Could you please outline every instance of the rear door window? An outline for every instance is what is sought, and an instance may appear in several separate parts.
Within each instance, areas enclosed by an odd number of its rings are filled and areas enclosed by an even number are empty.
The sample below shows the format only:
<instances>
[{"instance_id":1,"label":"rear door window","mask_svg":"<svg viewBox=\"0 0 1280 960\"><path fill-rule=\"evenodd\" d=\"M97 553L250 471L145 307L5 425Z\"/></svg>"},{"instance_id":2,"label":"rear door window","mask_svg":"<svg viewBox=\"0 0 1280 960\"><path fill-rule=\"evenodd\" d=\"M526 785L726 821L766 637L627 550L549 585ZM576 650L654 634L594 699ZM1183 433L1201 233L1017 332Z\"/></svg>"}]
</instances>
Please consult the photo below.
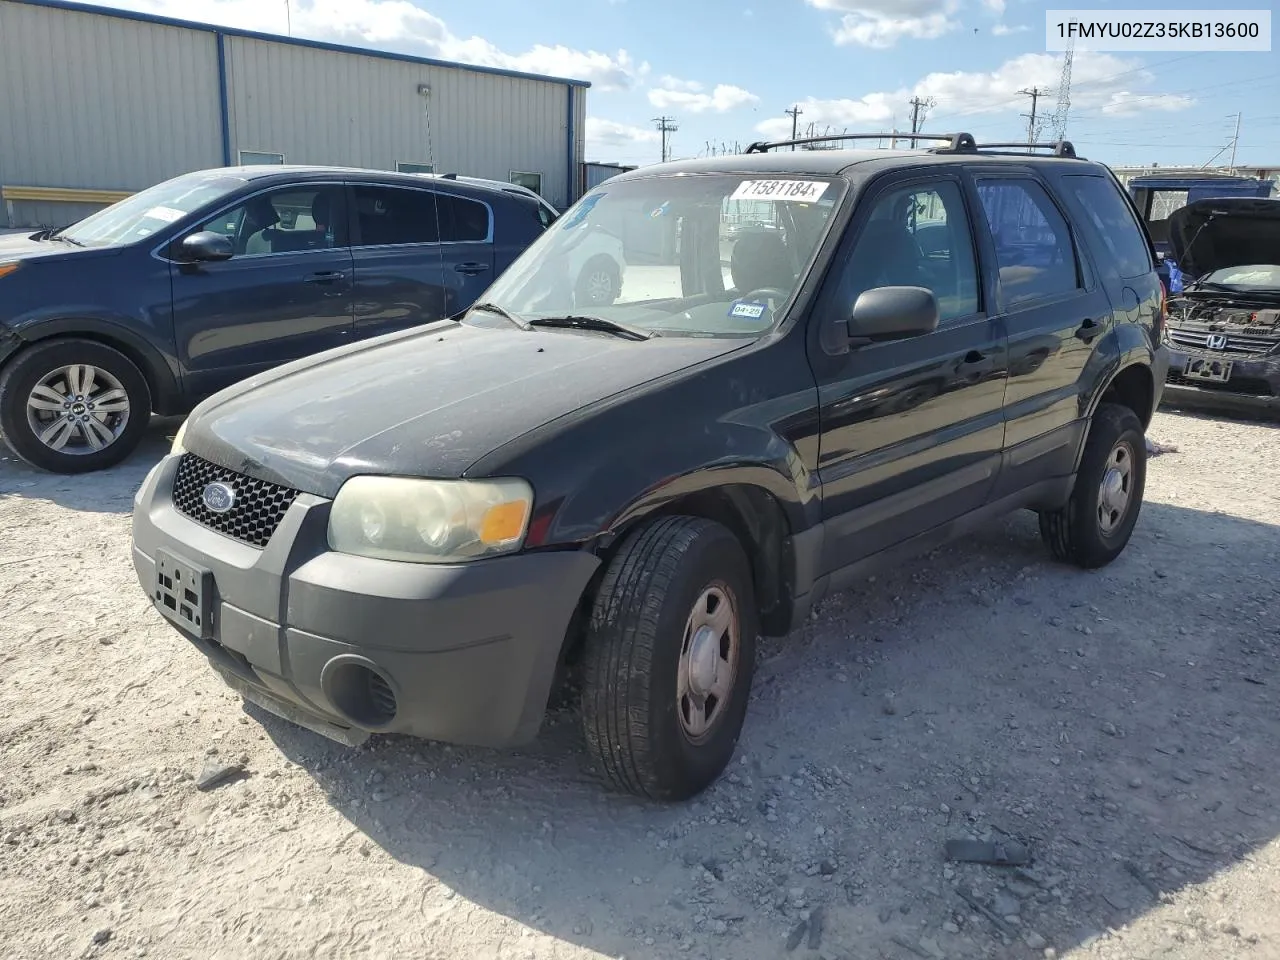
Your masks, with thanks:
<instances>
[{"instance_id":1,"label":"rear door window","mask_svg":"<svg viewBox=\"0 0 1280 960\"><path fill-rule=\"evenodd\" d=\"M1153 268L1147 237L1118 187L1107 178L1100 176L1069 175L1063 181L1095 228L1107 250L1109 260L1115 267L1122 278L1135 278L1149 273Z\"/></svg>"},{"instance_id":2,"label":"rear door window","mask_svg":"<svg viewBox=\"0 0 1280 960\"><path fill-rule=\"evenodd\" d=\"M444 242L482 242L491 239L489 207L483 203L455 195L439 194L440 240Z\"/></svg>"},{"instance_id":3,"label":"rear door window","mask_svg":"<svg viewBox=\"0 0 1280 960\"><path fill-rule=\"evenodd\" d=\"M1075 292L1081 285L1074 245L1068 224L1043 187L1032 179L984 179L978 181L977 190L995 245L1002 288L1006 306L1015 306L1032 301L1055 298Z\"/></svg>"},{"instance_id":4,"label":"rear door window","mask_svg":"<svg viewBox=\"0 0 1280 960\"><path fill-rule=\"evenodd\" d=\"M436 195L430 191L405 188L358 184L352 186L360 246L408 245L439 242L440 238L436 207Z\"/></svg>"}]
</instances>

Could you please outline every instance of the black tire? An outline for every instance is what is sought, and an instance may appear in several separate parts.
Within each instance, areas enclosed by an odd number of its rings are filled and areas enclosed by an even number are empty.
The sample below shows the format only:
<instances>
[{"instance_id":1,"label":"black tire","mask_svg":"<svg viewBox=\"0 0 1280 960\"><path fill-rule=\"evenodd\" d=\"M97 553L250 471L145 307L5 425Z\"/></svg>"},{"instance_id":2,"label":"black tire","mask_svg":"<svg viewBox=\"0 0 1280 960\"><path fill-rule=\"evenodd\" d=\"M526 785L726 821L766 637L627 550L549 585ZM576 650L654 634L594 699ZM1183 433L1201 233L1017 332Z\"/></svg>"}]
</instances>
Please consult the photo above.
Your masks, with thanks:
<instances>
[{"instance_id":1,"label":"black tire","mask_svg":"<svg viewBox=\"0 0 1280 960\"><path fill-rule=\"evenodd\" d=\"M615 302L620 293L621 277L617 264L609 257L601 255L592 258L586 263L578 278L575 293L575 304L580 307L607 306ZM599 276L607 276L609 284L607 292L600 292L593 284L593 278Z\"/></svg>"},{"instance_id":2,"label":"black tire","mask_svg":"<svg viewBox=\"0 0 1280 960\"><path fill-rule=\"evenodd\" d=\"M38 343L15 356L0 374L0 429L9 447L28 464L51 472L65 474L85 473L114 466L135 450L147 429L151 411L151 397L145 378L131 361L115 349L93 341L77 339L58 339ZM109 443L98 437L102 449L92 449L79 427L66 445L72 449L89 448L81 453L61 452L41 440L28 415L28 399L38 384L59 368L89 364L116 381L128 400L128 411L119 433ZM96 381L95 386L111 386L104 376ZM107 417L108 423L117 424L118 413ZM59 414L42 412L56 420Z\"/></svg>"},{"instance_id":3,"label":"black tire","mask_svg":"<svg viewBox=\"0 0 1280 960\"><path fill-rule=\"evenodd\" d=\"M1116 559L1128 543L1140 512L1144 493L1147 456L1143 427L1136 414L1127 407L1110 403L1100 405L1093 416L1071 498L1064 508L1039 513L1041 536L1054 558L1087 569L1101 568ZM1130 461L1128 493L1123 514L1109 520L1114 526L1105 530L1102 517L1101 486L1111 467L1113 454L1123 448Z\"/></svg>"},{"instance_id":4,"label":"black tire","mask_svg":"<svg viewBox=\"0 0 1280 960\"><path fill-rule=\"evenodd\" d=\"M612 787L654 800L680 801L700 793L720 775L734 753L746 713L753 673L758 622L749 563L736 537L722 525L699 518L667 517L647 524L625 541L606 569L590 617L583 667L582 717L589 751ZM687 732L677 685L687 628L695 603L719 589L736 605L739 644L726 697L705 715L711 718L704 735L695 739ZM714 649L722 652L722 637Z\"/></svg>"}]
</instances>

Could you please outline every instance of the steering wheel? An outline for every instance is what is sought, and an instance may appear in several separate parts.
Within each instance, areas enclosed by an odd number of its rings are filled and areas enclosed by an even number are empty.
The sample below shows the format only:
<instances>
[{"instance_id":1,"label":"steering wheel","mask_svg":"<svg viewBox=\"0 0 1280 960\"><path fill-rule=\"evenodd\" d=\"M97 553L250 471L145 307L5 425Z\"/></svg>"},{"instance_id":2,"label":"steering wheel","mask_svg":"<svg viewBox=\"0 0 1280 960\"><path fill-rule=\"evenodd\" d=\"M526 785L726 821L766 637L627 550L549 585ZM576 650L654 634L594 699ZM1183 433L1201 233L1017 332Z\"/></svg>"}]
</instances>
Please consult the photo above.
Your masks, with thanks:
<instances>
[{"instance_id":1,"label":"steering wheel","mask_svg":"<svg viewBox=\"0 0 1280 960\"><path fill-rule=\"evenodd\" d=\"M779 288L766 288L754 289L744 297L739 299L750 300L768 299L778 301L786 301L792 294Z\"/></svg>"}]
</instances>

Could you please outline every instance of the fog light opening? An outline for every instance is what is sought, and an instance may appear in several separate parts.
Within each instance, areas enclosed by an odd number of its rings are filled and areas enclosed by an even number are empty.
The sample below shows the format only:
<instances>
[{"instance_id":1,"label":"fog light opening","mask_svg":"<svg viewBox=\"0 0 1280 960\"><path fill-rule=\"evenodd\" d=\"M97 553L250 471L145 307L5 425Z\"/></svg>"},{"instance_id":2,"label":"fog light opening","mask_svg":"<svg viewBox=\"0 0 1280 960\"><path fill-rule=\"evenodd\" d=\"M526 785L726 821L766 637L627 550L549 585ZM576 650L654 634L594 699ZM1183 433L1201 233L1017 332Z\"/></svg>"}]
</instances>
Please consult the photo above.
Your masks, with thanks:
<instances>
[{"instance_id":1,"label":"fog light opening","mask_svg":"<svg viewBox=\"0 0 1280 960\"><path fill-rule=\"evenodd\" d=\"M394 691L386 677L366 662L338 659L327 663L321 678L324 691L337 712L357 726L374 729L386 727L394 721L398 707Z\"/></svg>"}]
</instances>

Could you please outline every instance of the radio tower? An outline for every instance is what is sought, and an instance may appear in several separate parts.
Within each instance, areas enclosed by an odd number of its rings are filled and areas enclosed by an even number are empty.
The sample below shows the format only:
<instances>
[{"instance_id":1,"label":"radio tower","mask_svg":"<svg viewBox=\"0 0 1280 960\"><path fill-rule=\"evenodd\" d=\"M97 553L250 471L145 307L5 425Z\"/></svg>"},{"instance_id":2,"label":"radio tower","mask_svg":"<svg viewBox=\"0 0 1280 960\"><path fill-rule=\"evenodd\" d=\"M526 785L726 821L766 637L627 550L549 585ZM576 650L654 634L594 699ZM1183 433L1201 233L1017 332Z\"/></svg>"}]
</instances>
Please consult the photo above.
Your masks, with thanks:
<instances>
[{"instance_id":1,"label":"radio tower","mask_svg":"<svg viewBox=\"0 0 1280 960\"><path fill-rule=\"evenodd\" d=\"M1054 142L1064 140L1070 105L1070 91L1072 80L1072 74L1074 50L1074 38L1069 43L1064 53L1056 108L1051 124Z\"/></svg>"}]
</instances>

